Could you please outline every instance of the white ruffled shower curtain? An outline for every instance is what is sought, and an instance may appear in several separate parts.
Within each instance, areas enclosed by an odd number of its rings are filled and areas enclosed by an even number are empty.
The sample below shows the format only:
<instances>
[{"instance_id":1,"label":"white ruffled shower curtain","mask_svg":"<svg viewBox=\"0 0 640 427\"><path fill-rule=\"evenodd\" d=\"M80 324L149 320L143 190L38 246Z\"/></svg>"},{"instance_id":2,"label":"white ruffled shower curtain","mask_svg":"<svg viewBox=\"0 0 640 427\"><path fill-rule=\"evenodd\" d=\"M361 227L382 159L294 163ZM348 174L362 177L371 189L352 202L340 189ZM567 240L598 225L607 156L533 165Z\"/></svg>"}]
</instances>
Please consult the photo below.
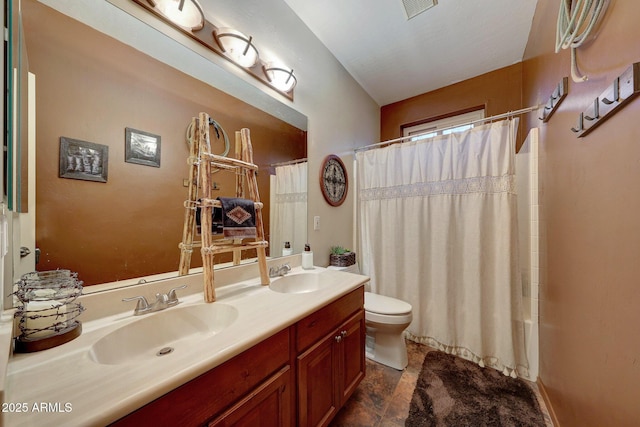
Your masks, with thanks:
<instances>
[{"instance_id":1,"label":"white ruffled shower curtain","mask_svg":"<svg viewBox=\"0 0 640 427\"><path fill-rule=\"evenodd\" d=\"M290 242L293 253L302 253L307 239L306 231L307 223L307 161L294 164L275 167L275 176L272 176L270 222L270 256L281 256L285 241Z\"/></svg>"},{"instance_id":2,"label":"white ruffled shower curtain","mask_svg":"<svg viewBox=\"0 0 640 427\"><path fill-rule=\"evenodd\" d=\"M521 285L518 266L517 213L515 186L515 141L517 118L476 127L471 130L357 153L359 244L362 272L371 277L372 291L409 302L413 307L413 321L407 330L410 339L496 369L512 376L526 374L527 368L522 318Z\"/></svg>"}]
</instances>

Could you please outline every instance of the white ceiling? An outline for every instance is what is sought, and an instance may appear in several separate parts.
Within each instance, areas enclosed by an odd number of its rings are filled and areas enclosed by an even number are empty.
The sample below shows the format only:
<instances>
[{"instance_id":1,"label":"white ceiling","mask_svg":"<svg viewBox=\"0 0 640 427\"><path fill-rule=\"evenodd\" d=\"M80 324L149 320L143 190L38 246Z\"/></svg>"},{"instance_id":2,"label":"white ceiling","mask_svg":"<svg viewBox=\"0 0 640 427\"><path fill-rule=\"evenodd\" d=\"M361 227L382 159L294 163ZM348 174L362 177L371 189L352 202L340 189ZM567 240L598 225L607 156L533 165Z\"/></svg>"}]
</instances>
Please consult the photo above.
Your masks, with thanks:
<instances>
[{"instance_id":1,"label":"white ceiling","mask_svg":"<svg viewBox=\"0 0 640 427\"><path fill-rule=\"evenodd\" d=\"M494 70L522 61L532 22L537 0L439 0L436 6L408 20L401 0L284 0L380 106L427 92Z\"/></svg>"}]
</instances>

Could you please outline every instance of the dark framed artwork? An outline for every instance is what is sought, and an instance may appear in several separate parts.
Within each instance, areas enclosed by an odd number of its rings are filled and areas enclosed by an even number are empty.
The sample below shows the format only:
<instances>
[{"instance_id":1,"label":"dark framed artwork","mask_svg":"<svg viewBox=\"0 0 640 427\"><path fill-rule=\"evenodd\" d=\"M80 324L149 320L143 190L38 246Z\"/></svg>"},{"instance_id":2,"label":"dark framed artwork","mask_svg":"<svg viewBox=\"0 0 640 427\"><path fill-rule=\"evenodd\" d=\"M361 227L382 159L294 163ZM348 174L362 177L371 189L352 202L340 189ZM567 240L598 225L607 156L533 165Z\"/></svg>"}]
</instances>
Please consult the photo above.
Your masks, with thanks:
<instances>
[{"instance_id":1,"label":"dark framed artwork","mask_svg":"<svg viewBox=\"0 0 640 427\"><path fill-rule=\"evenodd\" d=\"M125 162L155 167L160 167L161 151L161 136L138 130L131 128L125 128Z\"/></svg>"},{"instance_id":2,"label":"dark framed artwork","mask_svg":"<svg viewBox=\"0 0 640 427\"><path fill-rule=\"evenodd\" d=\"M60 141L59 172L59 177L66 178L102 182L107 182L108 172L108 146L61 136Z\"/></svg>"}]
</instances>

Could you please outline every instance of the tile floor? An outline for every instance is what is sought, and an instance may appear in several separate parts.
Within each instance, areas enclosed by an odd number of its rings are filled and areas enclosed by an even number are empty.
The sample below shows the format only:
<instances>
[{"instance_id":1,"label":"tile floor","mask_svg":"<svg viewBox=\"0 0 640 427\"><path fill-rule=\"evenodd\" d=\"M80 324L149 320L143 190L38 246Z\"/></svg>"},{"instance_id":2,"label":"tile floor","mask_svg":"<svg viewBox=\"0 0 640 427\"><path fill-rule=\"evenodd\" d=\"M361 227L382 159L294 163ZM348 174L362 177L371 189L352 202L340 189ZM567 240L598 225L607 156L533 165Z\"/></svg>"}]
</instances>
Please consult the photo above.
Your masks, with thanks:
<instances>
[{"instance_id":1,"label":"tile floor","mask_svg":"<svg viewBox=\"0 0 640 427\"><path fill-rule=\"evenodd\" d=\"M426 354L433 349L424 345L407 340L408 360L408 367L403 371L398 371L367 359L367 369L366 376L349 400L330 424L331 427L403 427L408 414L411 398ZM540 403L547 427L554 427L551 421L535 383L530 383Z\"/></svg>"}]
</instances>

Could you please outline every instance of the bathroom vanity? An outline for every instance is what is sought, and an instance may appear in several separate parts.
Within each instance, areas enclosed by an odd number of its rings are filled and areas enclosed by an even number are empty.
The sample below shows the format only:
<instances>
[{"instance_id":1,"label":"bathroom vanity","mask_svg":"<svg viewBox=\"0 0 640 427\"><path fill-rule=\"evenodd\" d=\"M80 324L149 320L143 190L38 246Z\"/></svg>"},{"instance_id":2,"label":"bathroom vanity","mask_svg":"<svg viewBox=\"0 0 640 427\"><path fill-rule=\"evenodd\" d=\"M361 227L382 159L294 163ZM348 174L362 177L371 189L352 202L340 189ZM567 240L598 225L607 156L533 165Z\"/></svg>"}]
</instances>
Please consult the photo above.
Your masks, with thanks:
<instances>
[{"instance_id":1,"label":"bathroom vanity","mask_svg":"<svg viewBox=\"0 0 640 427\"><path fill-rule=\"evenodd\" d=\"M29 408L40 402L59 402L63 411L49 413L33 412L4 414L4 425L111 425L194 425L224 426L257 425L310 426L327 425L353 392L365 374L364 284L368 277L316 268L311 272L304 272L298 267L285 277L273 279L272 288L260 285L257 278L217 288L218 301L202 305L202 293L185 296L179 306L160 312L133 318L131 312L122 313L84 323L85 333L74 341L48 351L11 357L6 381L5 402L25 402ZM209 324L220 318L223 326L219 329L203 329L196 333L185 332L185 337L169 337L170 342L155 342L150 338L151 350L137 349L129 336L148 335L148 328L158 326L173 334L167 320L179 323L181 329L201 328L190 314L197 313L199 320L211 308L216 314L205 318ZM171 354L156 356L157 346L173 347ZM280 279L288 286L275 286Z\"/></svg>"},{"instance_id":2,"label":"bathroom vanity","mask_svg":"<svg viewBox=\"0 0 640 427\"><path fill-rule=\"evenodd\" d=\"M197 426L205 424L211 426L232 426L242 420L242 425L260 425L260 420L270 425L289 426L324 426L335 414L351 394L364 376L365 367L364 352L364 295L362 286L342 297L217 367L116 422L114 426L140 426L155 418L168 425ZM300 410L296 420L295 416L296 405Z\"/></svg>"}]
</instances>

